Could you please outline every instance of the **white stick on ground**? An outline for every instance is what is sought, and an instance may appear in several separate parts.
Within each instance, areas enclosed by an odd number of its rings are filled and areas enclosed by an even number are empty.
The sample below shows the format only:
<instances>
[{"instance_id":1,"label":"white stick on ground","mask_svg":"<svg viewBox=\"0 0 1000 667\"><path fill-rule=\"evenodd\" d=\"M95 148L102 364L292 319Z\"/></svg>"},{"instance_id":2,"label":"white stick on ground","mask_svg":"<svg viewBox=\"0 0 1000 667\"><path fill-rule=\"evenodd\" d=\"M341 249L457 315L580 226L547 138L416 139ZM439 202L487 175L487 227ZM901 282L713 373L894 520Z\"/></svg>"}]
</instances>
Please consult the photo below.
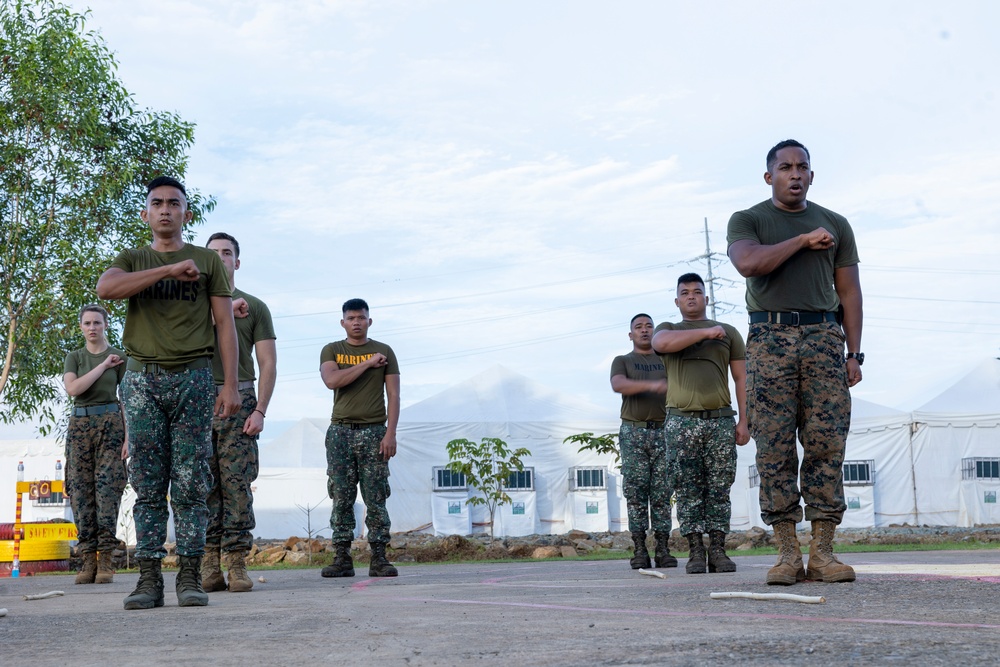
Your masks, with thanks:
<instances>
[{"instance_id":1,"label":"white stick on ground","mask_svg":"<svg viewBox=\"0 0 1000 667\"><path fill-rule=\"evenodd\" d=\"M61 596L65 595L63 591L52 591L42 594L26 595L22 596L25 601L46 599L48 598Z\"/></svg>"},{"instance_id":2,"label":"white stick on ground","mask_svg":"<svg viewBox=\"0 0 1000 667\"><path fill-rule=\"evenodd\" d=\"M742 598L758 600L770 600L787 601L811 604L821 604L826 602L825 597L817 596L807 596L792 594L769 593L767 594L744 592L714 592L709 594L711 599L723 599Z\"/></svg>"},{"instance_id":3,"label":"white stick on ground","mask_svg":"<svg viewBox=\"0 0 1000 667\"><path fill-rule=\"evenodd\" d=\"M639 574L655 577L662 579L667 579L667 574L657 571L640 568L638 571Z\"/></svg>"}]
</instances>

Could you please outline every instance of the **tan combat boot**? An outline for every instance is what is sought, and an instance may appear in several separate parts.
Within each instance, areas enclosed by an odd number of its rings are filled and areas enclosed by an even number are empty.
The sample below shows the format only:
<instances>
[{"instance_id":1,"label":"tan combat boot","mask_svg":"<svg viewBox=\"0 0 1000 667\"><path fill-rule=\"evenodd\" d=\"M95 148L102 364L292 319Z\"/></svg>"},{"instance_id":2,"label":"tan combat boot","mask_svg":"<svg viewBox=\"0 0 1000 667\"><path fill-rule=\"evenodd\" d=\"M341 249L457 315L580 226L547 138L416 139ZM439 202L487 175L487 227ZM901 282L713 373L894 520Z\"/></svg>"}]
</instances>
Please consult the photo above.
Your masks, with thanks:
<instances>
[{"instance_id":1,"label":"tan combat boot","mask_svg":"<svg viewBox=\"0 0 1000 667\"><path fill-rule=\"evenodd\" d=\"M95 582L97 571L97 562L96 558L97 554L93 552L82 554L83 563L75 579L75 584L91 584Z\"/></svg>"},{"instance_id":2,"label":"tan combat boot","mask_svg":"<svg viewBox=\"0 0 1000 667\"><path fill-rule=\"evenodd\" d=\"M793 585L799 581L803 581L806 577L805 571L803 567L802 556L795 528L795 521L783 521L773 524L774 539L779 549L778 562L768 571L766 581L768 585Z\"/></svg>"},{"instance_id":3,"label":"tan combat boot","mask_svg":"<svg viewBox=\"0 0 1000 667\"><path fill-rule=\"evenodd\" d=\"M205 592L213 592L226 590L227 586L220 565L220 549L217 547L206 547L205 552L201 564L201 571L202 587Z\"/></svg>"},{"instance_id":4,"label":"tan combat boot","mask_svg":"<svg viewBox=\"0 0 1000 667\"><path fill-rule=\"evenodd\" d=\"M251 591L253 587L253 583L248 575L245 562L246 551L232 551L225 554L225 560L228 572L228 590L231 592L247 592Z\"/></svg>"},{"instance_id":5,"label":"tan combat boot","mask_svg":"<svg viewBox=\"0 0 1000 667\"><path fill-rule=\"evenodd\" d=\"M113 561L113 551L102 551L97 554L97 571L94 583L101 584L113 583L113 578L116 571Z\"/></svg>"},{"instance_id":6,"label":"tan combat boot","mask_svg":"<svg viewBox=\"0 0 1000 667\"><path fill-rule=\"evenodd\" d=\"M833 540L836 526L834 522L826 520L813 520L812 525L812 539L810 543L807 574L807 579L830 583L855 581L855 573L852 567L843 563L837 559L833 552Z\"/></svg>"}]
</instances>

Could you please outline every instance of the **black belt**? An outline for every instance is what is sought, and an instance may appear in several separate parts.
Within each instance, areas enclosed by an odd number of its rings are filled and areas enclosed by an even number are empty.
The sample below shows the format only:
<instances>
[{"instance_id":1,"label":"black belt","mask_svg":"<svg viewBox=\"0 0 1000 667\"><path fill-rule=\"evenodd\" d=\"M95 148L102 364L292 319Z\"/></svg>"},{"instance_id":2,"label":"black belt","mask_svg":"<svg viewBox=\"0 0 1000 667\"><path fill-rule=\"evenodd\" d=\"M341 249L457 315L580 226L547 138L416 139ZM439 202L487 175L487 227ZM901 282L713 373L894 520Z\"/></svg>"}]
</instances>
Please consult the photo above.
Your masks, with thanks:
<instances>
[{"instance_id":1,"label":"black belt","mask_svg":"<svg viewBox=\"0 0 1000 667\"><path fill-rule=\"evenodd\" d=\"M800 311L784 312L758 311L749 313L749 323L769 323L795 326L817 324L825 322L837 322L837 314L833 312L798 312Z\"/></svg>"},{"instance_id":2,"label":"black belt","mask_svg":"<svg viewBox=\"0 0 1000 667\"><path fill-rule=\"evenodd\" d=\"M200 357L189 362L180 364L141 363L141 361L129 358L126 366L127 370L149 374L178 373L186 371L207 368L211 366L211 359L208 357Z\"/></svg>"},{"instance_id":3,"label":"black belt","mask_svg":"<svg viewBox=\"0 0 1000 667\"><path fill-rule=\"evenodd\" d=\"M120 406L116 403L110 403L101 405L81 407L77 407L73 409L73 416L78 417L95 416L107 413L116 413L120 412Z\"/></svg>"},{"instance_id":4,"label":"black belt","mask_svg":"<svg viewBox=\"0 0 1000 667\"><path fill-rule=\"evenodd\" d=\"M358 430L384 426L384 423L358 423L338 422L334 422L334 424L339 426L353 430Z\"/></svg>"},{"instance_id":5,"label":"black belt","mask_svg":"<svg viewBox=\"0 0 1000 667\"><path fill-rule=\"evenodd\" d=\"M625 423L637 427L651 429L661 429L665 426L663 421L657 421L653 420L649 421L643 421L621 420Z\"/></svg>"},{"instance_id":6,"label":"black belt","mask_svg":"<svg viewBox=\"0 0 1000 667\"><path fill-rule=\"evenodd\" d=\"M675 416L689 417L703 419L714 419L724 417L732 417L736 415L735 411L730 408L725 408L713 410L693 411L687 411L674 408L667 408L668 414Z\"/></svg>"}]
</instances>

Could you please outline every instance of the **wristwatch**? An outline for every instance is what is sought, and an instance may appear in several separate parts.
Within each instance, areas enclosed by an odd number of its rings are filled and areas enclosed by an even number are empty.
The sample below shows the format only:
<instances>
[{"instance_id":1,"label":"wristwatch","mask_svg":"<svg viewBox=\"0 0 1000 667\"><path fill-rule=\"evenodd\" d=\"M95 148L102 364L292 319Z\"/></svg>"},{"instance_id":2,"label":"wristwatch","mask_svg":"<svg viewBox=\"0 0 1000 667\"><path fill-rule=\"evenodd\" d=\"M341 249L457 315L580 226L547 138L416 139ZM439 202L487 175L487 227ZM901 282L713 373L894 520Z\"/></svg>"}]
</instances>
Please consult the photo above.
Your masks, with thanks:
<instances>
[{"instance_id":1,"label":"wristwatch","mask_svg":"<svg viewBox=\"0 0 1000 667\"><path fill-rule=\"evenodd\" d=\"M848 352L846 355L846 359L848 360L853 358L857 360L859 365L863 365L865 357L865 354L862 352Z\"/></svg>"}]
</instances>

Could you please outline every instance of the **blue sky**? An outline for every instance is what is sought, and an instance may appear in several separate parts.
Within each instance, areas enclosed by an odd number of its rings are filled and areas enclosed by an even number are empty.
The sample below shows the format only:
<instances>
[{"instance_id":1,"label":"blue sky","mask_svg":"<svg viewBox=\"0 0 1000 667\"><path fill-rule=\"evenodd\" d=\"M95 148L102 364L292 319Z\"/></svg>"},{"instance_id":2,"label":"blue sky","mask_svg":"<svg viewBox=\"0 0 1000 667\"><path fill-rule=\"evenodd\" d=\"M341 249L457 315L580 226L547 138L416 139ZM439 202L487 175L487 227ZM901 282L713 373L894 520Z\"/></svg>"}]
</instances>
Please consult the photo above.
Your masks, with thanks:
<instances>
[{"instance_id":1,"label":"blue sky","mask_svg":"<svg viewBox=\"0 0 1000 667\"><path fill-rule=\"evenodd\" d=\"M991 2L693 3L668 2L254 1L74 1L117 54L120 76L141 106L178 112L198 125L187 182L219 200L197 240L222 229L236 235L243 248L237 285L270 303L278 333L279 381L269 414L272 438L283 421L327 415L333 400L318 378L319 351L325 343L343 337L338 310L345 299L361 296L372 305L372 336L393 346L400 358L404 407L497 363L589 402L618 406L607 381L611 358L628 350L628 320L639 310L659 320L680 319L672 298L677 274L705 269L703 221L707 217L712 248L723 260L728 216L770 196L762 178L766 149L791 136L811 149L816 179L809 199L849 216L857 235L865 300L865 379L854 395L895 407L914 407L987 356L997 356L1000 331L1000 132L1000 50L991 29L1000 23L1000 8ZM716 267L722 319L746 331L742 280L726 262Z\"/></svg>"}]
</instances>

